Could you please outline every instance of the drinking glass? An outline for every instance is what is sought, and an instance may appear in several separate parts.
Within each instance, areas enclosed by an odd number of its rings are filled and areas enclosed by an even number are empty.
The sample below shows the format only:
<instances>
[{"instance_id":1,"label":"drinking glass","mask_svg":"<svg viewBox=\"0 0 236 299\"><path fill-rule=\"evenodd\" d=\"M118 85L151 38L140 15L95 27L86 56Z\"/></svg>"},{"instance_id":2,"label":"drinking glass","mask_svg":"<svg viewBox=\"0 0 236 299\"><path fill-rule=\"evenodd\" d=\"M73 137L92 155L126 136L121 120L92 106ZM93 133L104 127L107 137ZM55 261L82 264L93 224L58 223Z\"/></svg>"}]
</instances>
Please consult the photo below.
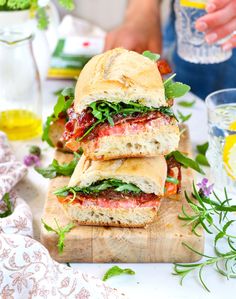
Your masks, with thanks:
<instances>
[{"instance_id":1,"label":"drinking glass","mask_svg":"<svg viewBox=\"0 0 236 299\"><path fill-rule=\"evenodd\" d=\"M229 193L236 194L236 88L220 90L209 95L206 99L206 103L208 111L209 146L207 153L207 157L210 164L212 177L215 183L215 187L219 189L226 187Z\"/></svg>"},{"instance_id":2,"label":"drinking glass","mask_svg":"<svg viewBox=\"0 0 236 299\"><path fill-rule=\"evenodd\" d=\"M199 32L195 27L196 20L206 14L205 7L208 0L175 0L175 5L176 23L175 23L177 38L177 51L179 56L183 59L190 62L195 63L210 64L215 63L219 63L228 60L232 55L232 50L227 51L223 51L221 47L222 43L225 42L225 39L218 42L214 44L210 45L205 41L205 33Z\"/></svg>"},{"instance_id":3,"label":"drinking glass","mask_svg":"<svg viewBox=\"0 0 236 299\"><path fill-rule=\"evenodd\" d=\"M7 30L0 30L0 130L4 131L11 140L20 140L29 139L38 136L42 131L41 108L41 89L39 75L32 48L32 41L33 37L30 33Z\"/></svg>"}]
</instances>

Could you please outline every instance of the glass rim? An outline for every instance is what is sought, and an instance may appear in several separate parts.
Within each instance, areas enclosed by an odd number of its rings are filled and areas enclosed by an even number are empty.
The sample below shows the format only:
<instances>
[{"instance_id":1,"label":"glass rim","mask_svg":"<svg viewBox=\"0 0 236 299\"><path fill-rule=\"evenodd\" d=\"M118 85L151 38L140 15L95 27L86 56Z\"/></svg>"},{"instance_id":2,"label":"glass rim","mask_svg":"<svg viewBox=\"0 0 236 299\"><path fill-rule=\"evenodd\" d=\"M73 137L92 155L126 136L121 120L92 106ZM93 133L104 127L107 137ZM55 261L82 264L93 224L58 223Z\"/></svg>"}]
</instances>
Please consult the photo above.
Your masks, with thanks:
<instances>
[{"instance_id":1,"label":"glass rim","mask_svg":"<svg viewBox=\"0 0 236 299\"><path fill-rule=\"evenodd\" d=\"M211 93L205 98L205 102L207 107L210 107L210 101L213 96L226 92L230 92L235 91L236 93L236 88L224 88L226 89L221 89Z\"/></svg>"}]
</instances>

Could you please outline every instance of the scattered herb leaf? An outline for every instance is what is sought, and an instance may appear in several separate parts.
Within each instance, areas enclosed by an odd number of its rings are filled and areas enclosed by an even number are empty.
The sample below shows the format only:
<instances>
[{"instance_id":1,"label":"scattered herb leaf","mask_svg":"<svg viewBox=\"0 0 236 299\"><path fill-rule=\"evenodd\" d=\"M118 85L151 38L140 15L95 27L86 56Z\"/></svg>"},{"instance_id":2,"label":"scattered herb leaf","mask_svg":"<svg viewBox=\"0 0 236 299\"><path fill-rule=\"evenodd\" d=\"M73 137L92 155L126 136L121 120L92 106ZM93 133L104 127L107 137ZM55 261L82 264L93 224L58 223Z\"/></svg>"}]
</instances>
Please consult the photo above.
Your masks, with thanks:
<instances>
[{"instance_id":1,"label":"scattered herb leaf","mask_svg":"<svg viewBox=\"0 0 236 299\"><path fill-rule=\"evenodd\" d=\"M178 105L182 107L189 108L193 107L195 105L196 101L195 100L191 102L185 101L181 101L177 103Z\"/></svg>"},{"instance_id":2,"label":"scattered herb leaf","mask_svg":"<svg viewBox=\"0 0 236 299\"><path fill-rule=\"evenodd\" d=\"M183 123L187 121L191 118L192 114L184 115L183 115L181 111L177 110L178 116L177 115L178 119L182 122L180 123Z\"/></svg>"},{"instance_id":3,"label":"scattered herb leaf","mask_svg":"<svg viewBox=\"0 0 236 299\"><path fill-rule=\"evenodd\" d=\"M112 277L121 275L126 274L131 275L135 275L135 272L131 269L130 268L122 269L121 268L117 266L114 266L108 270L104 275L102 280L105 281Z\"/></svg>"},{"instance_id":4,"label":"scattered herb leaf","mask_svg":"<svg viewBox=\"0 0 236 299\"><path fill-rule=\"evenodd\" d=\"M41 156L41 150L39 146L33 145L31 147L30 145L29 152L29 153L35 155L39 157Z\"/></svg>"},{"instance_id":5,"label":"scattered herb leaf","mask_svg":"<svg viewBox=\"0 0 236 299\"><path fill-rule=\"evenodd\" d=\"M210 165L206 157L206 153L208 149L209 145L209 143L207 142L201 145L197 145L197 150L199 154L197 155L195 160L200 164L206 166L210 166Z\"/></svg>"},{"instance_id":6,"label":"scattered herb leaf","mask_svg":"<svg viewBox=\"0 0 236 299\"><path fill-rule=\"evenodd\" d=\"M202 154L198 154L195 159L196 162L201 165L206 166L210 166L210 165L206 157L207 156L205 156Z\"/></svg>"},{"instance_id":7,"label":"scattered herb leaf","mask_svg":"<svg viewBox=\"0 0 236 299\"><path fill-rule=\"evenodd\" d=\"M190 91L190 86L187 85L179 82L173 82L173 80L172 80L176 75L177 74L173 74L173 75L164 81L165 95L167 99L171 99L181 97L186 94L186 93Z\"/></svg>"}]
</instances>

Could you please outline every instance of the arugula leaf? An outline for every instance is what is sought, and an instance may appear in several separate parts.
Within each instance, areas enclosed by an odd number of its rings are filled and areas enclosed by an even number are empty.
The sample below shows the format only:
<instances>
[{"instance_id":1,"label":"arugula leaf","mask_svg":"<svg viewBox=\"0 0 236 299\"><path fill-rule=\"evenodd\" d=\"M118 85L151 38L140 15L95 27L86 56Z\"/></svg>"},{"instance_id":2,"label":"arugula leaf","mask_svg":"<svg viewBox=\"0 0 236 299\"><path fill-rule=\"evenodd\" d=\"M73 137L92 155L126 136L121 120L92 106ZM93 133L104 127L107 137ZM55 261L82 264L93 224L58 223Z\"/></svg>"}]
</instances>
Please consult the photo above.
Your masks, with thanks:
<instances>
[{"instance_id":1,"label":"arugula leaf","mask_svg":"<svg viewBox=\"0 0 236 299\"><path fill-rule=\"evenodd\" d=\"M46 178L50 178L51 179L61 175L64 176L71 176L82 154L74 153L74 159L71 161L72 162L59 164L57 160L53 159L52 163L46 167L45 168L37 167L34 168L36 171L44 177Z\"/></svg>"},{"instance_id":2,"label":"arugula leaf","mask_svg":"<svg viewBox=\"0 0 236 299\"><path fill-rule=\"evenodd\" d=\"M76 186L72 187L66 187L68 186L59 189L54 192L55 195L65 197L71 193L74 194L75 192L79 192L87 194L96 193L98 193L104 190L111 189L111 187L114 191L121 192L127 192L138 193L142 192L140 188L131 183L126 183L120 180L112 179L108 179L106 180L98 181L94 183L87 187L80 187Z\"/></svg>"},{"instance_id":3,"label":"arugula leaf","mask_svg":"<svg viewBox=\"0 0 236 299\"><path fill-rule=\"evenodd\" d=\"M172 76L167 79L164 83L165 93L165 95L167 99L171 99L181 97L186 94L186 93L190 91L190 86L187 85L180 82L173 82L173 80L172 80L176 75L177 74L173 74Z\"/></svg>"},{"instance_id":4,"label":"arugula leaf","mask_svg":"<svg viewBox=\"0 0 236 299\"><path fill-rule=\"evenodd\" d=\"M201 145L197 145L197 149L200 154L205 155L209 147L209 143L207 142Z\"/></svg>"},{"instance_id":5,"label":"arugula leaf","mask_svg":"<svg viewBox=\"0 0 236 299\"><path fill-rule=\"evenodd\" d=\"M117 266L114 266L108 270L104 275L102 280L105 281L112 277L121 275L126 274L131 275L135 275L135 271L134 271L131 269L130 268L122 269L121 268Z\"/></svg>"},{"instance_id":6,"label":"arugula leaf","mask_svg":"<svg viewBox=\"0 0 236 299\"><path fill-rule=\"evenodd\" d=\"M6 208L5 212L1 213L0 214L0 218L4 218L12 214L13 210L12 205L10 199L9 193L5 193L2 199L6 206Z\"/></svg>"},{"instance_id":7,"label":"arugula leaf","mask_svg":"<svg viewBox=\"0 0 236 299\"><path fill-rule=\"evenodd\" d=\"M201 165L206 166L210 166L210 165L205 155L201 154L198 154L195 159L196 162Z\"/></svg>"},{"instance_id":8,"label":"arugula leaf","mask_svg":"<svg viewBox=\"0 0 236 299\"><path fill-rule=\"evenodd\" d=\"M205 174L203 170L201 168L197 162L189 158L180 152L178 151L174 151L164 157L168 160L173 156L177 162L179 162L183 167L187 168L191 168L198 172L202 174Z\"/></svg>"},{"instance_id":9,"label":"arugula leaf","mask_svg":"<svg viewBox=\"0 0 236 299\"><path fill-rule=\"evenodd\" d=\"M192 114L191 113L187 115L183 115L181 111L177 110L178 116L176 117L180 118L178 119L182 121L180 122L183 123L187 121L191 118Z\"/></svg>"},{"instance_id":10,"label":"arugula leaf","mask_svg":"<svg viewBox=\"0 0 236 299\"><path fill-rule=\"evenodd\" d=\"M46 141L51 147L54 147L53 143L50 138L49 135L50 127L52 123L53 122L57 120L60 113L66 113L67 110L71 105L74 99L74 88L66 88L62 90L58 96L57 102L54 107L54 113L47 117L46 121L44 125L42 137L42 141Z\"/></svg>"},{"instance_id":11,"label":"arugula leaf","mask_svg":"<svg viewBox=\"0 0 236 299\"><path fill-rule=\"evenodd\" d=\"M151 53L153 52L146 50L148 51L145 51L141 54L144 56L155 62L156 62L160 59L160 55L156 53Z\"/></svg>"},{"instance_id":12,"label":"arugula leaf","mask_svg":"<svg viewBox=\"0 0 236 299\"><path fill-rule=\"evenodd\" d=\"M56 224L57 228L53 228L47 224L45 223L43 219L41 219L42 224L43 222L44 227L47 231L56 233L58 236L58 241L57 245L59 254L62 254L64 249L64 242L66 233L70 232L73 227L74 229L75 225L74 223L70 223L63 227L60 227L56 219L54 219L54 220Z\"/></svg>"},{"instance_id":13,"label":"arugula leaf","mask_svg":"<svg viewBox=\"0 0 236 299\"><path fill-rule=\"evenodd\" d=\"M177 103L178 105L183 107L190 108L194 106L196 102L195 100L191 101L193 102L181 101Z\"/></svg>"},{"instance_id":14,"label":"arugula leaf","mask_svg":"<svg viewBox=\"0 0 236 299\"><path fill-rule=\"evenodd\" d=\"M196 160L199 164L206 166L210 166L210 165L206 157L206 153L208 149L209 145L209 143L207 142L201 145L197 145L197 150L199 153L196 157L195 161Z\"/></svg>"}]
</instances>

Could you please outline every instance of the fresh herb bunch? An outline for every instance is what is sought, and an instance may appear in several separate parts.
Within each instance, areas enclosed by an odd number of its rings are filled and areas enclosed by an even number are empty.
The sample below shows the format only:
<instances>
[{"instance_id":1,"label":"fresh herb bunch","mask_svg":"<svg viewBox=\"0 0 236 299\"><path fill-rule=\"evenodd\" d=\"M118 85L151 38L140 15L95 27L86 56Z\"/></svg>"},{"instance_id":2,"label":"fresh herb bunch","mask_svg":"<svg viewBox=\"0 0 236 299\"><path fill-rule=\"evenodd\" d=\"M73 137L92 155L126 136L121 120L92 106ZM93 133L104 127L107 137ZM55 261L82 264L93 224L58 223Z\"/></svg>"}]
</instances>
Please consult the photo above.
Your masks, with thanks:
<instances>
[{"instance_id":1,"label":"fresh herb bunch","mask_svg":"<svg viewBox=\"0 0 236 299\"><path fill-rule=\"evenodd\" d=\"M13 210L13 209L10 199L9 193L5 193L2 199L5 204L6 208L4 212L0 213L0 218L4 218L12 214Z\"/></svg>"},{"instance_id":2,"label":"fresh herb bunch","mask_svg":"<svg viewBox=\"0 0 236 299\"><path fill-rule=\"evenodd\" d=\"M70 232L72 228L76 227L74 223L70 223L63 227L59 226L59 225L56 219L54 219L56 226L56 228L53 228L44 222L42 218L41 220L43 224L45 229L49 232L53 232L57 234L58 236L58 241L57 245L59 254L62 254L64 249L64 242L66 233Z\"/></svg>"},{"instance_id":3,"label":"fresh herb bunch","mask_svg":"<svg viewBox=\"0 0 236 299\"><path fill-rule=\"evenodd\" d=\"M236 235L233 235L227 232L234 224L235 220L229 220L228 214L232 212L236 212L236 205L230 205L230 199L225 189L223 202L213 190L214 199L210 199L209 195L211 194L213 186L207 186L208 179L203 179L202 183L198 184L200 188L199 191L193 183L193 196L196 200L192 200L185 191L185 197L191 209L190 213L187 212L183 206L182 211L182 215L178 215L180 220L186 221L186 225L192 225L192 232L199 237L199 233L196 229L201 226L209 234L214 235L214 241L213 245L215 254L214 256L207 255L201 252L197 251L186 243L183 243L184 246L200 256L206 259L202 262L198 263L180 264L178 263L174 265L174 275L180 276L180 283L182 284L185 277L191 272L198 271L198 275L201 285L208 291L210 291L205 282L203 276L203 271L206 266L214 266L216 271L227 278L236 278L236 248L234 244L235 243ZM222 252L219 248L220 243L226 249Z\"/></svg>"},{"instance_id":4,"label":"fresh herb bunch","mask_svg":"<svg viewBox=\"0 0 236 299\"><path fill-rule=\"evenodd\" d=\"M114 266L107 270L107 271L104 275L102 280L105 281L112 277L121 275L126 274L131 275L135 275L135 272L131 269L129 268L123 269L117 266Z\"/></svg>"},{"instance_id":5,"label":"fresh herb bunch","mask_svg":"<svg viewBox=\"0 0 236 299\"><path fill-rule=\"evenodd\" d=\"M48 28L49 20L47 12L47 5L43 6L41 6L38 0L0 0L0 11L14 11L30 9L31 15L36 17L38 21L38 28L40 29L44 29ZM74 1L72 0L58 0L59 5L68 10L73 10L74 8Z\"/></svg>"},{"instance_id":6,"label":"fresh herb bunch","mask_svg":"<svg viewBox=\"0 0 236 299\"><path fill-rule=\"evenodd\" d=\"M66 88L62 90L58 96L57 102L54 107L54 113L47 117L47 119L44 125L43 131L42 140L47 142L49 145L53 147L53 144L49 136L50 127L51 123L59 119L59 115L62 113L64 113L66 114L67 109L71 106L74 99L74 88Z\"/></svg>"},{"instance_id":7,"label":"fresh herb bunch","mask_svg":"<svg viewBox=\"0 0 236 299\"><path fill-rule=\"evenodd\" d=\"M74 153L74 159L71 161L72 162L59 164L59 162L55 159L53 159L52 163L48 165L48 166L44 168L40 167L35 167L35 170L44 177L46 178L50 178L50 179L54 178L58 176L71 176L81 156L81 153Z\"/></svg>"},{"instance_id":8,"label":"fresh herb bunch","mask_svg":"<svg viewBox=\"0 0 236 299\"><path fill-rule=\"evenodd\" d=\"M126 183L120 180L114 179L106 179L108 180L104 180L96 182L87 187L80 187L76 186L72 187L66 187L59 189L54 192L55 195L65 197L70 194L70 193L74 195L74 199L76 195L76 192L81 192L85 194L89 194L98 193L105 190L112 188L114 191L121 192L125 192L140 193L141 189L131 183Z\"/></svg>"}]
</instances>

